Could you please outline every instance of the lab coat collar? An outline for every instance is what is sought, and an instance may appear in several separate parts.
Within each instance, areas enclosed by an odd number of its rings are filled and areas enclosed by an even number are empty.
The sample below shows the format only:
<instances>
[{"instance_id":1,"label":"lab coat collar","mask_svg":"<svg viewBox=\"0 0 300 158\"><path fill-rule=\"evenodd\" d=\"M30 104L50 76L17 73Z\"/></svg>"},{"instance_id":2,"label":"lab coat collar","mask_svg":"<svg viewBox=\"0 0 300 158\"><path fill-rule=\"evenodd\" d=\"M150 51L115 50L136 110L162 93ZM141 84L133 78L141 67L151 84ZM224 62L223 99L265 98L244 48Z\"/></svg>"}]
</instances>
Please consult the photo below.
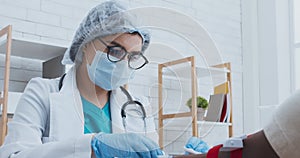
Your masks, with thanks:
<instances>
[{"instance_id":1,"label":"lab coat collar","mask_svg":"<svg viewBox=\"0 0 300 158\"><path fill-rule=\"evenodd\" d=\"M77 87L76 76L76 68L74 65L67 73L63 81L63 85L60 91L55 93L50 93L50 136L53 136L55 140L65 139L66 136L71 137L85 133L84 132L84 117L83 112L82 103L79 91ZM122 123L121 112L121 107L127 100L126 96L123 93L120 88L113 90L110 94L110 107L112 122L112 133L124 133L124 128Z\"/></svg>"}]
</instances>

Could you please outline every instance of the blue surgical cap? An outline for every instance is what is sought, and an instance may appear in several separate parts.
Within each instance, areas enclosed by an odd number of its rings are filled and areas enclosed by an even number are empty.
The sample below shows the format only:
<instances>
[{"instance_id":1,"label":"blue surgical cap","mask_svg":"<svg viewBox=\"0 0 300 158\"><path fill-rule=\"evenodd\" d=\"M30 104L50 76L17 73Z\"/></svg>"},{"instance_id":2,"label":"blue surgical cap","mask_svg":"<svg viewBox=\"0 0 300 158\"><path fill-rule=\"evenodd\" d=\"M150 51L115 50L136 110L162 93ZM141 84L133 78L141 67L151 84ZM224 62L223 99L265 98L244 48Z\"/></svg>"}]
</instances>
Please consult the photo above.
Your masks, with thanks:
<instances>
[{"instance_id":1,"label":"blue surgical cap","mask_svg":"<svg viewBox=\"0 0 300 158\"><path fill-rule=\"evenodd\" d=\"M70 64L74 63L75 59L81 61L82 59L82 48L88 43L97 38L115 34L124 33L137 33L141 36L143 40L142 51L145 51L148 46L150 42L150 35L146 30L142 30L137 28L135 23L137 20L135 16L129 13L127 9L117 1L111 0L112 1L107 1L98 5L90 10L86 17L82 21L74 36L73 40L70 46L66 51L62 60L62 64Z\"/></svg>"}]
</instances>

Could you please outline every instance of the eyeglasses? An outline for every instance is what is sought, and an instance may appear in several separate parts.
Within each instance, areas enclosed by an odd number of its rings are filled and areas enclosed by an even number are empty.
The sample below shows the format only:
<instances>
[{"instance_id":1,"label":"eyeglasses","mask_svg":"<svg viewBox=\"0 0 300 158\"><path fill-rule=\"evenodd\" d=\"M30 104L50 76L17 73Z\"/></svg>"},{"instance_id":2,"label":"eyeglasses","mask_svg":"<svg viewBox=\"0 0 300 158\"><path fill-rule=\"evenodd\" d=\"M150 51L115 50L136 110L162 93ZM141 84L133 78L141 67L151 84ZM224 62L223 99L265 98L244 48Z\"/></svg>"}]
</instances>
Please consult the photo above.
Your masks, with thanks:
<instances>
[{"instance_id":1,"label":"eyeglasses","mask_svg":"<svg viewBox=\"0 0 300 158\"><path fill-rule=\"evenodd\" d=\"M116 45L110 46L108 45L103 41L99 38L98 38L100 42L106 46L107 48L107 56L108 60L114 63L118 62L122 60L127 56L129 69L130 68L136 70L141 68L150 62L146 58L141 51L127 52L125 48L117 43L112 43Z\"/></svg>"}]
</instances>

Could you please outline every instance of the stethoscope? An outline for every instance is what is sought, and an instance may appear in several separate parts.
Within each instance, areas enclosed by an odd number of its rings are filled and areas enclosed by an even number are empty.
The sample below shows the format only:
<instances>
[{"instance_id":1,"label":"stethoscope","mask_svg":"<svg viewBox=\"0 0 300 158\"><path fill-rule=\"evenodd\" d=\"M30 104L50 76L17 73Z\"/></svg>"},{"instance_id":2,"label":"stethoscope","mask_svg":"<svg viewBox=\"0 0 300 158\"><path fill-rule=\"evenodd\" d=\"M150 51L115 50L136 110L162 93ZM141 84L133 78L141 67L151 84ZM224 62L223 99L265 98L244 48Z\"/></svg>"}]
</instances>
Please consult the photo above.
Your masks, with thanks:
<instances>
[{"instance_id":1,"label":"stethoscope","mask_svg":"<svg viewBox=\"0 0 300 158\"><path fill-rule=\"evenodd\" d=\"M136 100L133 100L133 99L129 93L125 88L121 86L120 88L122 91L126 96L128 101L124 103L121 107L121 113L122 123L125 131L127 134L127 128L126 119L127 115L131 115L131 112L134 112L139 115L142 119L144 124L144 130L145 136L147 132L146 127L146 113L144 107L142 103ZM60 91L63 85L63 81L66 75L67 74L63 74L59 81L59 86L58 84L59 91ZM133 107L129 108L127 108L131 105L133 105Z\"/></svg>"},{"instance_id":2,"label":"stethoscope","mask_svg":"<svg viewBox=\"0 0 300 158\"><path fill-rule=\"evenodd\" d=\"M144 125L144 131L146 136L147 131L146 130L146 113L144 107L142 103L136 100L133 100L133 99L129 93L124 87L120 87L120 88L122 91L127 97L127 99L128 101L123 104L121 108L121 112L122 122L125 132L127 133L126 120L127 112L130 115L129 111L130 112L135 112L140 116L142 117ZM126 112L126 108L130 105L134 105L134 108L132 108L127 111ZM139 108L137 107L138 105L139 107Z\"/></svg>"}]
</instances>

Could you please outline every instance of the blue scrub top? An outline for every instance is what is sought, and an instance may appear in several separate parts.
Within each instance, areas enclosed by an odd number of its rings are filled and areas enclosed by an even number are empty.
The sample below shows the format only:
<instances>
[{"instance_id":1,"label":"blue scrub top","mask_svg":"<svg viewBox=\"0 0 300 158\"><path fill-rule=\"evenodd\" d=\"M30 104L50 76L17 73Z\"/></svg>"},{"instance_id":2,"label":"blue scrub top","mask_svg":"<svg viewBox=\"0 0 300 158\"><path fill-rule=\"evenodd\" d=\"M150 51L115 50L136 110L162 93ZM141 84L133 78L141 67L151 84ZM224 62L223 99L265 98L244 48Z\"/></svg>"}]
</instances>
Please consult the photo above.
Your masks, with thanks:
<instances>
[{"instance_id":1,"label":"blue scrub top","mask_svg":"<svg viewBox=\"0 0 300 158\"><path fill-rule=\"evenodd\" d=\"M109 101L106 103L102 109L98 107L81 96L82 104L83 104L84 122L84 134L91 133L100 133L98 132L110 133L112 132L111 127L111 122L110 105Z\"/></svg>"}]
</instances>

